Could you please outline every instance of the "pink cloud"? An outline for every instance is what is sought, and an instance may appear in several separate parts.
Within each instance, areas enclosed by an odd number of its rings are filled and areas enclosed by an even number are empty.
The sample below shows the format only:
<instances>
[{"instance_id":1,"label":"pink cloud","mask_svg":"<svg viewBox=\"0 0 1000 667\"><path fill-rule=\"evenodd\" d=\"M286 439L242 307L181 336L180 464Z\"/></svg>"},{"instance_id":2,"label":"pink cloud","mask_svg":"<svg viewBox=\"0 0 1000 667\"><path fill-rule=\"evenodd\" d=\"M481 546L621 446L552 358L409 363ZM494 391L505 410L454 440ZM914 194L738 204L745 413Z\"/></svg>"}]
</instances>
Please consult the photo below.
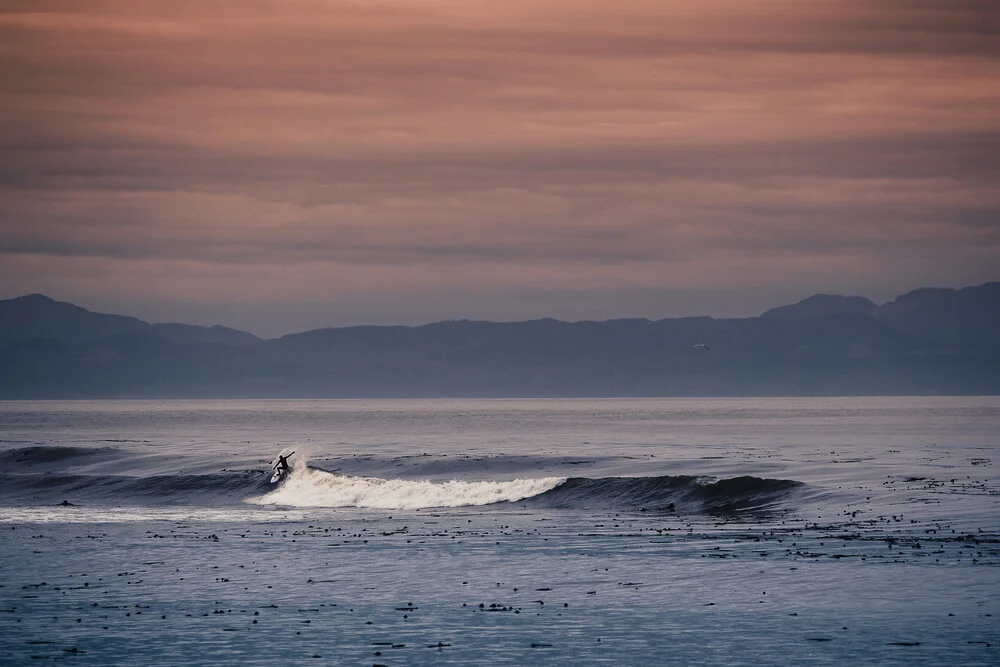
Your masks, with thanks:
<instances>
[{"instance_id":1,"label":"pink cloud","mask_svg":"<svg viewBox=\"0 0 1000 667\"><path fill-rule=\"evenodd\" d=\"M731 280L757 301L791 283L822 289L973 283L995 278L994 257L999 245L996 147L1000 138L1000 52L994 43L998 14L976 3L786 2L489 3L440 1L416 4L407 2L32 3L0 13L0 139L7 157L0 169L0 235L5 297L28 291L168 300L322 299L327 284L342 299L418 292L470 304L461 294L582 289L598 294L670 289L707 290Z\"/></svg>"}]
</instances>

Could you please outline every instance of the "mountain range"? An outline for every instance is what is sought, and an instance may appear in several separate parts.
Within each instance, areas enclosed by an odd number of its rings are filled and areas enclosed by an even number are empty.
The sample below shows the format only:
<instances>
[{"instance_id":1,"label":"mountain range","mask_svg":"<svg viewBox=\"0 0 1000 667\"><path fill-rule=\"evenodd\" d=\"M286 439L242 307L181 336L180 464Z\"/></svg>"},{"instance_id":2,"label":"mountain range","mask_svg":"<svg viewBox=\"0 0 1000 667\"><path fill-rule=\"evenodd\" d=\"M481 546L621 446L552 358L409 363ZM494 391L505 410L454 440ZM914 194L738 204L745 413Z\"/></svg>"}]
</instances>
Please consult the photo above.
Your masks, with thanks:
<instances>
[{"instance_id":1,"label":"mountain range","mask_svg":"<svg viewBox=\"0 0 1000 667\"><path fill-rule=\"evenodd\" d=\"M267 340L227 327L148 323L132 317L97 313L38 294L0 301L0 398L363 397L479 397L937 395L1000 394L1000 281L962 289L917 289L881 305L859 296L819 295L748 318L721 319L704 317L567 322L550 319L503 323L461 320L417 326L361 326L320 329Z\"/></svg>"}]
</instances>

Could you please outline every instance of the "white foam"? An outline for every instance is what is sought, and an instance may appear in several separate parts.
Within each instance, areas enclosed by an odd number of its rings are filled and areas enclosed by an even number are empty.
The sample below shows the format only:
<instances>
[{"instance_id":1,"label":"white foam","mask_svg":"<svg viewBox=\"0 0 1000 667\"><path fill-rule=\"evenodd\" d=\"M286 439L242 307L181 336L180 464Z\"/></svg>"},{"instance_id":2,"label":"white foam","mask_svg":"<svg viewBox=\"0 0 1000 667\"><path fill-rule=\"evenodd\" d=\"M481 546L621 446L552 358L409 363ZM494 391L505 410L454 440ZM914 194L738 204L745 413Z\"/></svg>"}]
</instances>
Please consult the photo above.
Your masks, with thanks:
<instances>
[{"instance_id":1,"label":"white foam","mask_svg":"<svg viewBox=\"0 0 1000 667\"><path fill-rule=\"evenodd\" d=\"M354 507L384 509L415 509L439 507L477 506L506 501L512 502L538 495L559 486L567 478L553 477L504 481L458 481L438 482L344 476L302 466L294 469L289 479L276 490L261 497L249 498L248 502L264 505L279 505L293 507Z\"/></svg>"}]
</instances>

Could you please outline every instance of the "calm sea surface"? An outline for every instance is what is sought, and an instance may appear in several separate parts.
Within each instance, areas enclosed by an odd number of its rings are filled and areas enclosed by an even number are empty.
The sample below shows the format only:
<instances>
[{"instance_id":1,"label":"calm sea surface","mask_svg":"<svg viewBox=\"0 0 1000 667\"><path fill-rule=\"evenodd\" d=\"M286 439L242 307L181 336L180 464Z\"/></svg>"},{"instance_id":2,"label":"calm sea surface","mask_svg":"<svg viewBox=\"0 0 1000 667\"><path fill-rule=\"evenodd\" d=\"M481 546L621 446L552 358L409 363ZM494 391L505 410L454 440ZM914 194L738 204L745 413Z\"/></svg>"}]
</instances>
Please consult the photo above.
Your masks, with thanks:
<instances>
[{"instance_id":1,"label":"calm sea surface","mask_svg":"<svg viewBox=\"0 0 1000 667\"><path fill-rule=\"evenodd\" d=\"M11 665L56 658L91 664L603 664L1000 664L1000 478L1000 397L948 398L336 401L164 401L0 402L0 652ZM278 484L269 484L271 460L281 451L292 452L293 472Z\"/></svg>"}]
</instances>

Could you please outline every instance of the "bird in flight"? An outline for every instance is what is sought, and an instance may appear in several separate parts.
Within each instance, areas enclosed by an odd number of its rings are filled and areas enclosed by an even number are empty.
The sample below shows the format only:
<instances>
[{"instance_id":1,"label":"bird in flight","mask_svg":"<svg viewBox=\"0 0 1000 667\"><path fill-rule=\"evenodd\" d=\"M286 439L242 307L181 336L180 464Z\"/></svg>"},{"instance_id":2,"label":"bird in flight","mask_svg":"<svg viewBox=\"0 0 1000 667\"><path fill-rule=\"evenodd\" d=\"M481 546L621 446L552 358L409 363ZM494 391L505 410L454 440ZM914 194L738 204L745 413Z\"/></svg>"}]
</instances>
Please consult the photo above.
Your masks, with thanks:
<instances>
[{"instance_id":1,"label":"bird in flight","mask_svg":"<svg viewBox=\"0 0 1000 667\"><path fill-rule=\"evenodd\" d=\"M704 343L699 343L695 345L692 347L699 348L703 348L708 351L712 351L710 347Z\"/></svg>"}]
</instances>

